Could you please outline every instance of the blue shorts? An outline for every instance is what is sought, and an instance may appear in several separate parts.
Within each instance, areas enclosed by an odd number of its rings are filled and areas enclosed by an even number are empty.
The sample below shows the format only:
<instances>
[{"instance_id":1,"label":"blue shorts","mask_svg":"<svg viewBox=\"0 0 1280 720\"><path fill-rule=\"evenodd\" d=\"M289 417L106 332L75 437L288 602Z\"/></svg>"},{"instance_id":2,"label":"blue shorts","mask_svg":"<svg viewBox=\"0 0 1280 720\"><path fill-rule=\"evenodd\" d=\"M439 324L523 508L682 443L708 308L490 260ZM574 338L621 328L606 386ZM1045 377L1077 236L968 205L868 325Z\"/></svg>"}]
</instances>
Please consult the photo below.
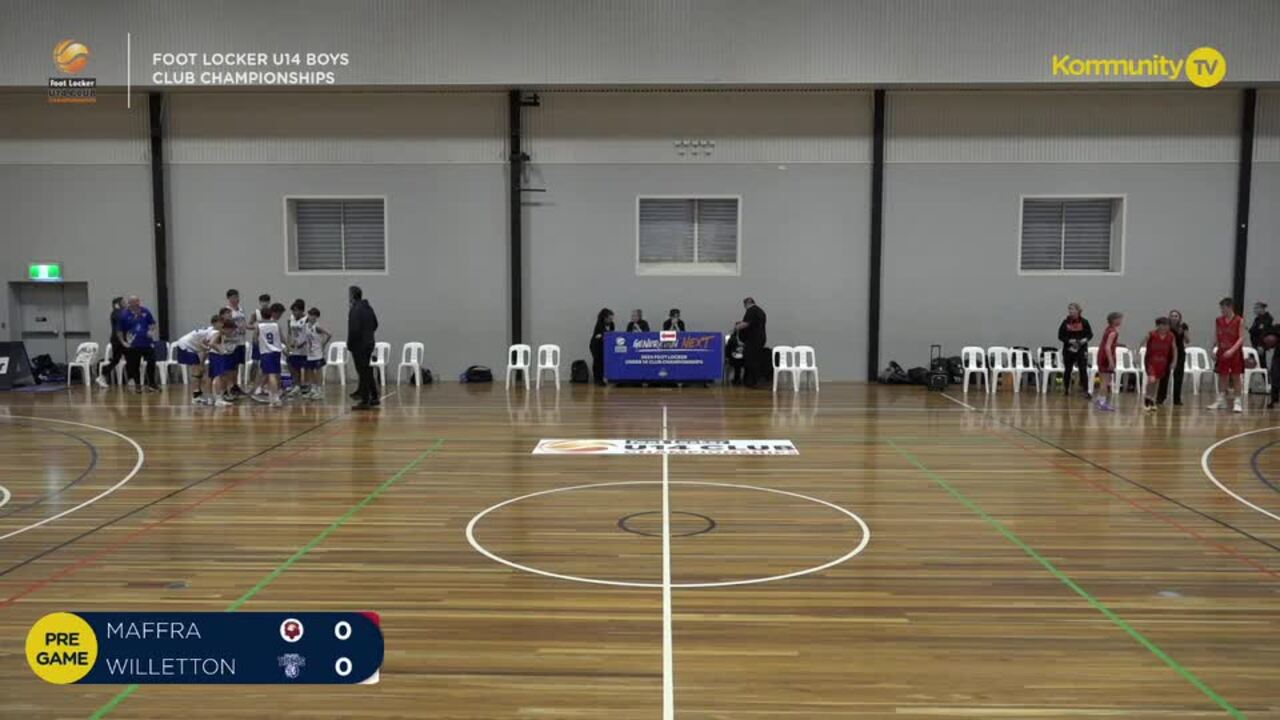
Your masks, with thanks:
<instances>
[{"instance_id":1,"label":"blue shorts","mask_svg":"<svg viewBox=\"0 0 1280 720\"><path fill-rule=\"evenodd\" d=\"M233 367L245 364L246 358L246 351L244 345L237 345L234 349L233 353L229 356L232 360Z\"/></svg>"},{"instance_id":2,"label":"blue shorts","mask_svg":"<svg viewBox=\"0 0 1280 720\"><path fill-rule=\"evenodd\" d=\"M271 353L261 354L259 358L260 368L263 375L277 375L281 374L281 353L277 352L269 352Z\"/></svg>"},{"instance_id":3,"label":"blue shorts","mask_svg":"<svg viewBox=\"0 0 1280 720\"><path fill-rule=\"evenodd\" d=\"M252 348L252 354L251 356L254 361L259 361L261 358L261 351L260 347L255 343Z\"/></svg>"},{"instance_id":4,"label":"blue shorts","mask_svg":"<svg viewBox=\"0 0 1280 720\"><path fill-rule=\"evenodd\" d=\"M189 366L201 365L201 361L198 354L179 347L176 351L177 362L182 365Z\"/></svg>"},{"instance_id":5,"label":"blue shorts","mask_svg":"<svg viewBox=\"0 0 1280 720\"><path fill-rule=\"evenodd\" d=\"M216 353L211 352L208 357L209 361L209 376L216 378L228 373L235 371L236 365L233 355Z\"/></svg>"},{"instance_id":6,"label":"blue shorts","mask_svg":"<svg viewBox=\"0 0 1280 720\"><path fill-rule=\"evenodd\" d=\"M308 359L306 367L309 369L314 370L321 369L325 367L326 361L323 359L314 360Z\"/></svg>"},{"instance_id":7,"label":"blue shorts","mask_svg":"<svg viewBox=\"0 0 1280 720\"><path fill-rule=\"evenodd\" d=\"M307 357L304 355L294 355L292 354L288 356L288 364L291 369L296 372L301 370L307 367Z\"/></svg>"}]
</instances>

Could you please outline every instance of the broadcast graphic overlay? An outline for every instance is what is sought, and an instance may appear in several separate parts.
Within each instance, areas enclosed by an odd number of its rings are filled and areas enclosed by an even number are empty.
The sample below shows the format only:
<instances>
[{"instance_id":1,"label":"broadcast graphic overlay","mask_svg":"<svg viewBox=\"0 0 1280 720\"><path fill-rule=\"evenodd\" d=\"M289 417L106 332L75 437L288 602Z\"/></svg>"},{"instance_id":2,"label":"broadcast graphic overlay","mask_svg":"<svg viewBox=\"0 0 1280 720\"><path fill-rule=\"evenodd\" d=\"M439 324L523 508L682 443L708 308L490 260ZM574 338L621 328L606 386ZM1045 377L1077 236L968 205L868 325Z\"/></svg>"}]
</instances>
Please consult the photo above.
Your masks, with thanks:
<instances>
[{"instance_id":1,"label":"broadcast graphic overlay","mask_svg":"<svg viewBox=\"0 0 1280 720\"><path fill-rule=\"evenodd\" d=\"M40 618L28 632L25 649L28 663L35 675L53 684L376 684L385 652L378 614L367 612L239 613L55 612Z\"/></svg>"}]
</instances>

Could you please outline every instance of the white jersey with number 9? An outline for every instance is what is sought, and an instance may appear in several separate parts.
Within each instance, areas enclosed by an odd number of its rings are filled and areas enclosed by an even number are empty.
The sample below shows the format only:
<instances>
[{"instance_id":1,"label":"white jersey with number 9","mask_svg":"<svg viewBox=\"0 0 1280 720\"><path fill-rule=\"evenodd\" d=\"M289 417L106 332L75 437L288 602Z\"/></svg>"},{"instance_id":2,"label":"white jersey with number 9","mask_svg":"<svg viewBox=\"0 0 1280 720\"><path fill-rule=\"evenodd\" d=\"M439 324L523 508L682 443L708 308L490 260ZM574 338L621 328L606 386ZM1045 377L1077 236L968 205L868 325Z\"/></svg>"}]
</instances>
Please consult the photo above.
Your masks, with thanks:
<instances>
[{"instance_id":1,"label":"white jersey with number 9","mask_svg":"<svg viewBox=\"0 0 1280 720\"><path fill-rule=\"evenodd\" d=\"M273 353L279 353L283 351L283 341L278 323L274 321L264 321L259 324L257 329L258 333L258 341L260 353L264 354Z\"/></svg>"}]
</instances>

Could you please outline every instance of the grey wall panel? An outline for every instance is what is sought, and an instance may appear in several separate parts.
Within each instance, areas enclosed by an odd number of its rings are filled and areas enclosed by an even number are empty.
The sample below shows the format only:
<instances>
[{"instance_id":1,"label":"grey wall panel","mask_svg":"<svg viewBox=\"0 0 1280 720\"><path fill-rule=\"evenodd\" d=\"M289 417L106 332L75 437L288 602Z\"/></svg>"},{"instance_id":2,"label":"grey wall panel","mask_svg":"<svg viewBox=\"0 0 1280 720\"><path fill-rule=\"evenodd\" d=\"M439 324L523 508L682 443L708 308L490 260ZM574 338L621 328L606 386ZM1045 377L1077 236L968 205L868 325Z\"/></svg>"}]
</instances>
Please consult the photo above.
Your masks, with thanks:
<instances>
[{"instance_id":1,"label":"grey wall panel","mask_svg":"<svg viewBox=\"0 0 1280 720\"><path fill-rule=\"evenodd\" d=\"M870 162L871 94L863 92L753 92L749 93L637 92L567 93L542 93L542 107L525 110L530 153L536 163L678 163L682 164L812 162ZM679 141L714 142L714 146L679 147Z\"/></svg>"},{"instance_id":2,"label":"grey wall panel","mask_svg":"<svg viewBox=\"0 0 1280 720\"><path fill-rule=\"evenodd\" d=\"M147 117L145 105L128 111L122 94L104 94L95 105L49 105L42 93L0 93L0 215L5 221L0 233L0 276L6 282L25 280L29 262L54 261L62 263L66 281L88 281L91 307L90 326L95 341L106 342L109 332L107 318L110 297L137 292L148 302L154 302ZM9 338L9 289L0 288L0 337Z\"/></svg>"},{"instance_id":3,"label":"grey wall panel","mask_svg":"<svg viewBox=\"0 0 1280 720\"><path fill-rule=\"evenodd\" d=\"M176 164L203 163L344 163L367 164L468 163L505 163L506 99L501 93L221 93L217 94L177 93L168 97L170 122L167 161Z\"/></svg>"},{"instance_id":4,"label":"grey wall panel","mask_svg":"<svg viewBox=\"0 0 1280 720\"><path fill-rule=\"evenodd\" d=\"M1280 90L1263 90L1258 93L1257 98L1254 157L1255 162L1263 162L1280 163Z\"/></svg>"},{"instance_id":5,"label":"grey wall panel","mask_svg":"<svg viewBox=\"0 0 1280 720\"><path fill-rule=\"evenodd\" d=\"M842 84L999 83L1065 82L1052 76L1050 56L1059 52L1084 57L1184 55L1204 43L1219 47L1228 58L1230 82L1280 82L1280 55L1274 52L1274 39L1280 35L1280 6L1272 0L967 0L620 0L592 3L569 0L385 0L357 3L341 0L191 0L102 2L98 0L15 0L0 7L0 47L7 49L0 70L0 86L41 86L52 72L51 46L64 36L83 40L94 50L91 70L103 83L125 85L125 31L133 31L134 82L151 83L151 53L162 51L349 52L352 64L338 72L339 83L358 85L733 84L837 83ZM1104 78L1089 82L1118 82L1126 79Z\"/></svg>"},{"instance_id":6,"label":"grey wall panel","mask_svg":"<svg viewBox=\"0 0 1280 720\"><path fill-rule=\"evenodd\" d=\"M943 343L947 354L958 354L963 345L1025 344L1031 346L1056 343L1056 330L1069 301L1081 302L1099 337L1107 311L1123 311L1128 318L1121 340L1136 345L1157 316L1175 307L1184 311L1196 343L1204 343L1218 300L1231 292L1236 165L1230 164L1114 164L895 164L886 169L885 271L882 357L910 366L926 364L929 343ZM1019 276L1017 265L1019 196L1037 194L1126 194L1125 271L1123 275L1084 276Z\"/></svg>"},{"instance_id":7,"label":"grey wall panel","mask_svg":"<svg viewBox=\"0 0 1280 720\"><path fill-rule=\"evenodd\" d=\"M394 363L405 341L425 342L427 364L448 381L469 364L500 365L507 340L507 296L505 265L504 171L501 167L468 165L215 165L189 164L170 168L172 221L175 330L185 330L205 321L221 305L226 288L237 287L247 300L267 291L287 305L297 296L322 309L324 325L345 341L348 284L361 284L380 317L379 339L393 343ZM290 194L386 196L389 272L385 275L287 275L285 271L283 197Z\"/></svg>"},{"instance_id":8,"label":"grey wall panel","mask_svg":"<svg viewBox=\"0 0 1280 720\"><path fill-rule=\"evenodd\" d=\"M886 113L886 163L998 163L1021 162L1120 163L1235 162L1238 149L1240 92L1227 90L1202 91L1079 91L889 92Z\"/></svg>"},{"instance_id":9,"label":"grey wall panel","mask_svg":"<svg viewBox=\"0 0 1280 720\"><path fill-rule=\"evenodd\" d=\"M1249 249L1246 282L1247 303L1261 299L1271 304L1273 314L1280 314L1280 91L1264 91L1259 93L1252 189Z\"/></svg>"},{"instance_id":10,"label":"grey wall panel","mask_svg":"<svg viewBox=\"0 0 1280 720\"><path fill-rule=\"evenodd\" d=\"M772 344L813 344L825 378L851 380L864 377L869 177L865 164L802 165L782 170L770 165L552 165L535 168L549 192L528 210L528 230L530 341L561 344L567 360L590 357L586 346L597 309L610 306L624 325L631 308L642 308L651 321L661 322L670 307L680 307L691 329L728 331L742 313L741 298L753 295L769 314L769 339ZM635 270L636 195L649 193L734 194L742 195L742 277L637 277Z\"/></svg>"},{"instance_id":11,"label":"grey wall panel","mask_svg":"<svg viewBox=\"0 0 1280 720\"><path fill-rule=\"evenodd\" d=\"M149 169L141 165L57 165L0 165L0 216L6 219L0 233L0 276L7 282L25 280L28 262L55 261L62 263L65 281L88 281L90 308L90 327L94 341L105 344L110 332L107 318L111 296L137 293L154 308L155 294L151 225ZM9 292L7 287L0 289L0 323L9 321ZM0 337L10 337L11 326L0 330Z\"/></svg>"},{"instance_id":12,"label":"grey wall panel","mask_svg":"<svg viewBox=\"0 0 1280 720\"><path fill-rule=\"evenodd\" d=\"M61 164L82 165L105 164L144 164L149 162L148 115L145 97L137 98L132 110L127 109L124 93L102 93L95 104L75 105L50 105L45 95L31 92L0 93L0 164Z\"/></svg>"}]
</instances>

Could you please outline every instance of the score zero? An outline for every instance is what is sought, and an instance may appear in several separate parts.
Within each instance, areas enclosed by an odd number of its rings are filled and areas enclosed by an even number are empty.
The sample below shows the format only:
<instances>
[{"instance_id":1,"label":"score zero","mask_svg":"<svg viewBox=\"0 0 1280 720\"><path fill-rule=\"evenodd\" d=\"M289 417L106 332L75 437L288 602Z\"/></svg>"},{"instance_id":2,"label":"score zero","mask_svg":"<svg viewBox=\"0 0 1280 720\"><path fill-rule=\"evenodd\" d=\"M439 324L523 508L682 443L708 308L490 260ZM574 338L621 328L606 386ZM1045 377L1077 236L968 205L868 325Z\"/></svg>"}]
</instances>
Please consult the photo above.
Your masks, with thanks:
<instances>
[{"instance_id":1,"label":"score zero","mask_svg":"<svg viewBox=\"0 0 1280 720\"><path fill-rule=\"evenodd\" d=\"M66 650L54 651L42 650L36 655L36 660L39 665L87 665L89 661L87 650ZM80 647L80 632L49 632L45 633L44 642L46 646Z\"/></svg>"}]
</instances>

